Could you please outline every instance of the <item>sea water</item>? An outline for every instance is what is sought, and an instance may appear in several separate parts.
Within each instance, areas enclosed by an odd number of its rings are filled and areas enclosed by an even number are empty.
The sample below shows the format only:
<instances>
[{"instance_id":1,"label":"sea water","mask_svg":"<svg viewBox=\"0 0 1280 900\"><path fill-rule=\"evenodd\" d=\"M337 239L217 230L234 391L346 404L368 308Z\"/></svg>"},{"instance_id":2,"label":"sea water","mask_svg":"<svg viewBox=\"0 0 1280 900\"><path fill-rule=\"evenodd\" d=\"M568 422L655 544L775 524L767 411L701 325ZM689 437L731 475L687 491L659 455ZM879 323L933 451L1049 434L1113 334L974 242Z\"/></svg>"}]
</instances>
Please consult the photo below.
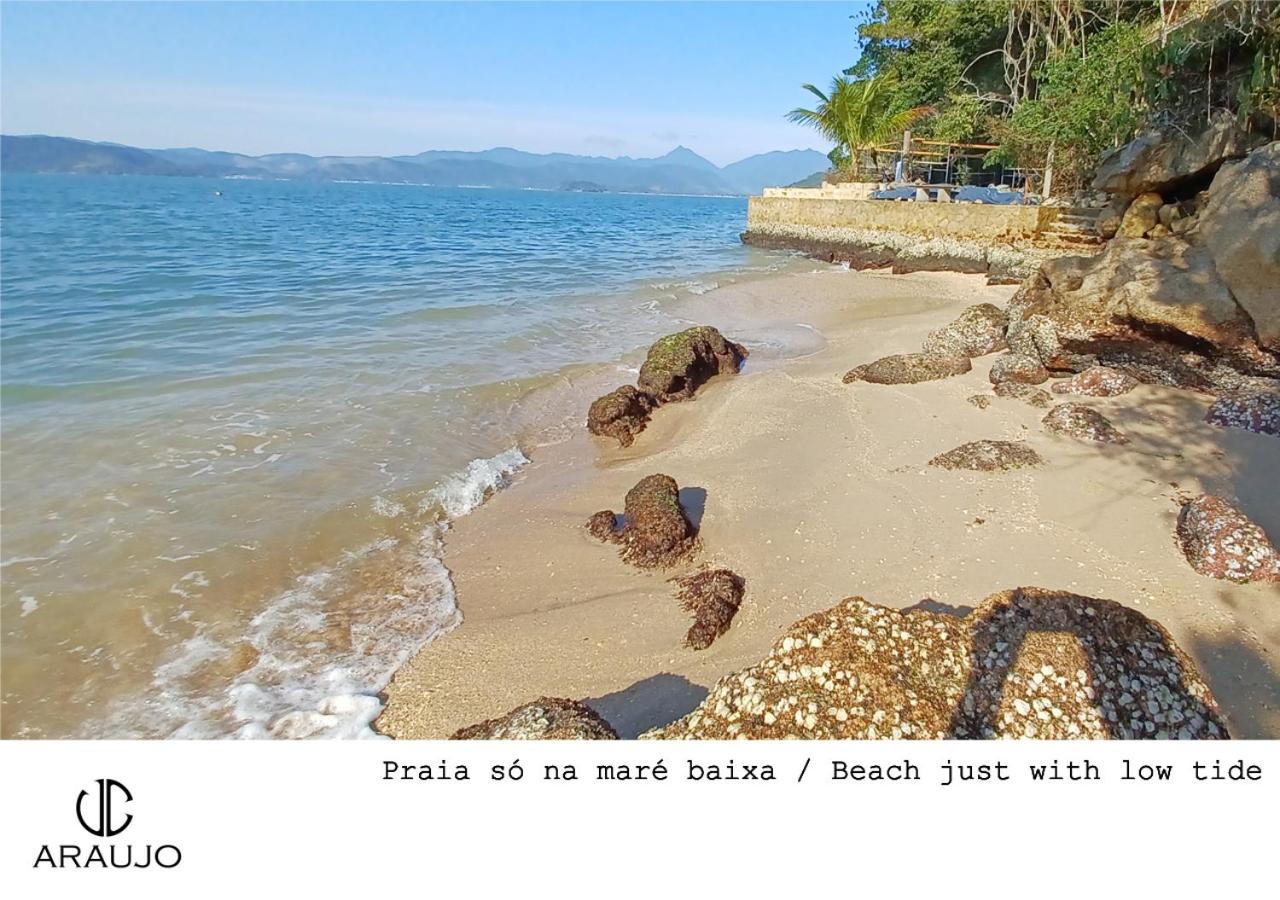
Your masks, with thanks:
<instances>
[{"instance_id":1,"label":"sea water","mask_svg":"<svg viewBox=\"0 0 1280 900\"><path fill-rule=\"evenodd\" d=\"M744 199L507 191L392 185L62 175L4 177L0 213L0 292L3 736L8 737L369 737L382 689L400 662L461 620L440 547L446 528L516 477L532 447L582 424L581 398L566 388L593 365L609 367L663 333L691 324L668 312L673 300L779 264L779 256L743 248L736 236L746 222Z\"/></svg>"}]
</instances>

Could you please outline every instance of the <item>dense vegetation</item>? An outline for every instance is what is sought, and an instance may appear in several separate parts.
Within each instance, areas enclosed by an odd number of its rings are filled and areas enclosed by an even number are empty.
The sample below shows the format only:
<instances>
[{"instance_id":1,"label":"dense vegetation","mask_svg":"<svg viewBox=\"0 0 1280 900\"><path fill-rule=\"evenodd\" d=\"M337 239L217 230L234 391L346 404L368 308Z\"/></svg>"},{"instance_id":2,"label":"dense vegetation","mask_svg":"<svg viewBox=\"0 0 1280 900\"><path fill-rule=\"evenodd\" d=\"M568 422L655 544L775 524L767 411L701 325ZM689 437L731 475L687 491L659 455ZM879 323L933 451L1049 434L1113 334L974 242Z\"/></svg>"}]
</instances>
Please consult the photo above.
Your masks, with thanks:
<instances>
[{"instance_id":1,"label":"dense vegetation","mask_svg":"<svg viewBox=\"0 0 1280 900\"><path fill-rule=\"evenodd\" d=\"M996 144L986 162L1039 170L1053 147L1056 185L1067 191L1084 183L1102 153L1149 127L1172 126L1192 133L1225 109L1250 128L1275 135L1280 114L1280 4L1272 0L968 0L946 3L935 0L881 0L856 24L862 55L844 74L845 90L856 96L873 79L877 101L872 122L864 122L864 132L879 136L908 114L918 135L944 141ZM847 172L866 145L857 134L834 132L818 118L814 123L838 146L832 158ZM801 109L792 113L794 120L810 121Z\"/></svg>"}]
</instances>

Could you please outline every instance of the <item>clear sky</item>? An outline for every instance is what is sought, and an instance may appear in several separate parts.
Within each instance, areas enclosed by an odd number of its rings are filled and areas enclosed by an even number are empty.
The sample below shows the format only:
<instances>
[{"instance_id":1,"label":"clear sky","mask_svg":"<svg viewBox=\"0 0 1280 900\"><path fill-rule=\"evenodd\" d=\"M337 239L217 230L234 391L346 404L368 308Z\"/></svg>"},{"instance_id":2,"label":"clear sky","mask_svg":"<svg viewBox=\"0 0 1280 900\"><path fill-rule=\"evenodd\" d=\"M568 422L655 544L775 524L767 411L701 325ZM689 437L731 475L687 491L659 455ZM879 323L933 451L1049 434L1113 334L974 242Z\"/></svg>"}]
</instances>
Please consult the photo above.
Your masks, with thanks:
<instances>
[{"instance_id":1,"label":"clear sky","mask_svg":"<svg viewBox=\"0 0 1280 900\"><path fill-rule=\"evenodd\" d=\"M787 109L808 103L801 82L824 83L857 57L855 21L863 3L450 3L4 3L0 9L0 130L9 134L45 133L150 147L196 146L258 154L270 152L394 155L429 149L482 149L493 146L606 155L658 155L682 143L720 164L774 149L827 148L815 134L783 120Z\"/></svg>"}]
</instances>

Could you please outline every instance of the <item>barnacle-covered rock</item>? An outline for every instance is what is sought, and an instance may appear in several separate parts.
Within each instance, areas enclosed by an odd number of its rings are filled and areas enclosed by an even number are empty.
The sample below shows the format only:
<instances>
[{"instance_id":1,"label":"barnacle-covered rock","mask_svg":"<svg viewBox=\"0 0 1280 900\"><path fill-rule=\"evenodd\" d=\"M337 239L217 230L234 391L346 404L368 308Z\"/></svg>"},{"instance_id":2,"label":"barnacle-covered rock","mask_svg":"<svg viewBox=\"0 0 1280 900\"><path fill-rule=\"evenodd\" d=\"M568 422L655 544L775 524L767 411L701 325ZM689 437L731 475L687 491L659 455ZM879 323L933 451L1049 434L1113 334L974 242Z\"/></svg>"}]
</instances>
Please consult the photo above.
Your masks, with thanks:
<instances>
[{"instance_id":1,"label":"barnacle-covered rock","mask_svg":"<svg viewBox=\"0 0 1280 900\"><path fill-rule=\"evenodd\" d=\"M1108 397L1124 394L1136 387L1138 383L1137 379L1122 371L1102 366L1093 366L1069 378L1054 383L1052 389L1054 393L1099 397Z\"/></svg>"},{"instance_id":2,"label":"barnacle-covered rock","mask_svg":"<svg viewBox=\"0 0 1280 900\"><path fill-rule=\"evenodd\" d=\"M1117 603L1064 592L1025 587L992 595L963 619L922 610L902 612L853 598L795 623L762 662L721 679L700 706L689 715L642 737L671 739L884 738L1227 738L1226 724L1205 680L1163 627L1134 610Z\"/></svg>"},{"instance_id":3,"label":"barnacle-covered rock","mask_svg":"<svg viewBox=\"0 0 1280 900\"><path fill-rule=\"evenodd\" d=\"M1019 382L1001 382L993 386L993 392L997 397L1018 399L1033 406L1046 409L1053 405L1053 399L1050 393L1033 385Z\"/></svg>"},{"instance_id":4,"label":"barnacle-covered rock","mask_svg":"<svg viewBox=\"0 0 1280 900\"><path fill-rule=\"evenodd\" d=\"M1041 457L1025 443L983 439L964 444L929 460L928 465L946 469L963 469L975 471L998 471L1038 465L1042 463Z\"/></svg>"},{"instance_id":5,"label":"barnacle-covered rock","mask_svg":"<svg viewBox=\"0 0 1280 900\"><path fill-rule=\"evenodd\" d=\"M1207 410L1205 419L1207 423L1219 426L1239 428L1259 434L1280 435L1280 392L1242 390L1219 398Z\"/></svg>"},{"instance_id":6,"label":"barnacle-covered rock","mask_svg":"<svg viewBox=\"0 0 1280 900\"><path fill-rule=\"evenodd\" d=\"M929 333L922 347L923 353L941 356L979 357L1006 348L1005 331L1007 320L1005 313L993 304L984 303L967 307L956 320L941 328Z\"/></svg>"},{"instance_id":7,"label":"barnacle-covered rock","mask_svg":"<svg viewBox=\"0 0 1280 900\"><path fill-rule=\"evenodd\" d=\"M1010 352L1002 355L995 360L989 372L989 379L992 384L999 384L1012 382L1035 385L1048 381L1050 374L1039 359L1023 354Z\"/></svg>"},{"instance_id":8,"label":"barnacle-covered rock","mask_svg":"<svg viewBox=\"0 0 1280 900\"><path fill-rule=\"evenodd\" d=\"M1090 407L1075 403L1066 403L1055 406L1041 421L1048 431L1073 438L1100 443L1125 444L1129 441L1128 437L1116 429L1106 417Z\"/></svg>"},{"instance_id":9,"label":"barnacle-covered rock","mask_svg":"<svg viewBox=\"0 0 1280 900\"><path fill-rule=\"evenodd\" d=\"M1238 582L1262 581L1271 582L1280 581L1280 555L1262 528L1222 497L1204 494L1183 505L1177 521L1177 536L1183 552L1191 566L1200 574Z\"/></svg>"}]
</instances>

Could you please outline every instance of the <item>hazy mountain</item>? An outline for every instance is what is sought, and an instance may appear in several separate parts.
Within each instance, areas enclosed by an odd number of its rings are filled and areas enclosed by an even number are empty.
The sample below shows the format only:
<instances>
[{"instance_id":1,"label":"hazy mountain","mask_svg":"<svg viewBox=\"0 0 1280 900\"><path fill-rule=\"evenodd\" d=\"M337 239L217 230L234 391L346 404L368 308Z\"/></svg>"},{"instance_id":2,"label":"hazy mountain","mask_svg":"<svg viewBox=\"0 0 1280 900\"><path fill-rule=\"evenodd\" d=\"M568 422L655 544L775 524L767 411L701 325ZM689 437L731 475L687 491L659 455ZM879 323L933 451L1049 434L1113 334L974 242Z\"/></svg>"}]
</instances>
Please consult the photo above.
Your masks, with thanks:
<instances>
[{"instance_id":1,"label":"hazy mountain","mask_svg":"<svg viewBox=\"0 0 1280 900\"><path fill-rule=\"evenodd\" d=\"M196 148L143 149L67 138L38 136L0 136L0 162L5 172L129 174L145 174L331 181L368 181L435 185L557 190L621 191L650 193L723 194L757 193L764 185L786 185L825 166L826 158L815 151L776 152L754 156L722 168L683 146L656 158L583 156L560 153L538 154L503 147L482 151L428 151L410 156L388 157L320 157L291 153L255 156Z\"/></svg>"},{"instance_id":2,"label":"hazy mountain","mask_svg":"<svg viewBox=\"0 0 1280 900\"><path fill-rule=\"evenodd\" d=\"M722 169L723 176L743 193L758 194L764 186L786 186L828 169L830 165L828 158L823 154L813 150L793 150L789 151L777 151L756 155L726 166Z\"/></svg>"}]
</instances>

